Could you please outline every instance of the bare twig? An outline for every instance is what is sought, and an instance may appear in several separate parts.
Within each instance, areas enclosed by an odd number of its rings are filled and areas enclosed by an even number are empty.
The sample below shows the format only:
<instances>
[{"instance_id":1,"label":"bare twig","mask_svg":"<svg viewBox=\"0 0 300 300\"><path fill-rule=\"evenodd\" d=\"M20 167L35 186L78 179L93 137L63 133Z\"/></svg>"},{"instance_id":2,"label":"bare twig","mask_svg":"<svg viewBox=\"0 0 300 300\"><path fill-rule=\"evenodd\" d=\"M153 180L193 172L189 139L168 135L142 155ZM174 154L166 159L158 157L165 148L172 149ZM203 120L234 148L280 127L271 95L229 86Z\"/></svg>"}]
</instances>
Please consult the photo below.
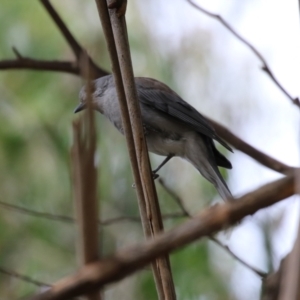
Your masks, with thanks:
<instances>
[{"instance_id":1,"label":"bare twig","mask_svg":"<svg viewBox=\"0 0 300 300\"><path fill-rule=\"evenodd\" d=\"M16 47L12 47L12 49L14 53L18 59L23 59L23 57L17 49Z\"/></svg>"},{"instance_id":2,"label":"bare twig","mask_svg":"<svg viewBox=\"0 0 300 300\"><path fill-rule=\"evenodd\" d=\"M253 266L246 262L235 254L227 245L225 245L222 243L216 238L212 236L210 236L209 239L218 245L222 248L235 259L238 261L247 268L249 269L262 278L264 278L269 274Z\"/></svg>"},{"instance_id":3,"label":"bare twig","mask_svg":"<svg viewBox=\"0 0 300 300\"><path fill-rule=\"evenodd\" d=\"M202 237L212 235L218 231L236 223L246 216L252 215L258 210L269 206L294 194L295 192L295 174L291 174L281 179L268 184L260 188L253 192L249 193L233 202L229 202L205 209L196 216L168 232L163 233L153 238L135 246L131 246L120 250L113 256L104 260L89 265L74 275L65 278L54 285L54 288L31 299L36 300L51 300L68 299L74 296L80 295L88 291L94 290L108 283L119 280L134 272L148 264L154 259L190 243Z\"/></svg>"},{"instance_id":4,"label":"bare twig","mask_svg":"<svg viewBox=\"0 0 300 300\"><path fill-rule=\"evenodd\" d=\"M292 103L299 107L300 107L300 101L298 97L295 98L291 95L289 93L278 80L270 68L266 60L260 52L249 42L236 31L223 17L217 14L215 14L205 9L201 6L195 3L191 0L187 0L190 4L198 10L200 11L208 16L217 20L227 29L240 41L248 47L262 63L262 70L266 72L275 84L286 96L288 98L292 101Z\"/></svg>"},{"instance_id":5,"label":"bare twig","mask_svg":"<svg viewBox=\"0 0 300 300\"><path fill-rule=\"evenodd\" d=\"M40 1L51 17L54 22L58 27L64 37L73 51L77 59L78 60L79 60L82 53L82 48L72 34L58 14L52 5L48 0L40 0Z\"/></svg>"},{"instance_id":6,"label":"bare twig","mask_svg":"<svg viewBox=\"0 0 300 300\"><path fill-rule=\"evenodd\" d=\"M41 212L16 205L0 201L0 206L7 209L20 213L36 217L38 217L50 220L62 222L73 224L76 220L72 217L67 216ZM114 217L101 221L99 219L98 223L99 225L106 226L113 225L124 221L135 222L140 223L140 217L136 216L120 216L118 217ZM163 219L168 219L181 218L187 216L183 213L179 212L175 213L171 213L162 215Z\"/></svg>"},{"instance_id":7,"label":"bare twig","mask_svg":"<svg viewBox=\"0 0 300 300\"><path fill-rule=\"evenodd\" d=\"M17 212L33 216L47 219L57 221L69 223L74 223L74 218L67 216L65 216L53 214L48 213L40 212L30 209L26 208L16 205L11 204L1 201L0 200L0 205L5 208L8 209L13 210Z\"/></svg>"},{"instance_id":8,"label":"bare twig","mask_svg":"<svg viewBox=\"0 0 300 300\"><path fill-rule=\"evenodd\" d=\"M186 217L190 217L191 218L192 216L185 207L182 199L172 190L167 186L162 178L158 178L160 179L158 180L162 187L170 194L173 199L178 205L182 212Z\"/></svg>"},{"instance_id":9,"label":"bare twig","mask_svg":"<svg viewBox=\"0 0 300 300\"><path fill-rule=\"evenodd\" d=\"M14 271L8 270L1 267L0 268L0 273L4 274L11 277L16 278L25 282L26 282L30 283L39 287L51 287L51 285L34 279L26 275L21 274Z\"/></svg>"},{"instance_id":10,"label":"bare twig","mask_svg":"<svg viewBox=\"0 0 300 300\"><path fill-rule=\"evenodd\" d=\"M77 41L71 33L54 8L50 3L48 0L40 0L40 1L47 11L57 26L73 51L75 55L78 62L80 62L82 55L86 55L84 50ZM88 55L88 62L92 78L94 79L108 74L108 72L107 72L101 68L98 67Z\"/></svg>"},{"instance_id":11,"label":"bare twig","mask_svg":"<svg viewBox=\"0 0 300 300\"><path fill-rule=\"evenodd\" d=\"M251 157L263 165L273 170L283 174L288 174L292 170L296 168L287 165L258 150L241 139L228 130L227 128L216 122L206 117L214 127L218 135L223 138L233 146L237 149Z\"/></svg>"}]
</instances>

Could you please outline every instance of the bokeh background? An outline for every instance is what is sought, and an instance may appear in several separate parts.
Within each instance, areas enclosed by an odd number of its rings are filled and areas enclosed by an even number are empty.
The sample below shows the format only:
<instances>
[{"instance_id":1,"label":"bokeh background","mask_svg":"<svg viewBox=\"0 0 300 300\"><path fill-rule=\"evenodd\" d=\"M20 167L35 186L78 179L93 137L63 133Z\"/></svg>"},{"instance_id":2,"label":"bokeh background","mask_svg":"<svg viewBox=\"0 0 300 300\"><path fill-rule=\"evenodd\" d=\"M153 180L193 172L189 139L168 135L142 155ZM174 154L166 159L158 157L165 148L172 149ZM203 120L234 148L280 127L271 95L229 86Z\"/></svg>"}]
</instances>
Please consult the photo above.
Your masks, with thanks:
<instances>
[{"instance_id":1,"label":"bokeh background","mask_svg":"<svg viewBox=\"0 0 300 300\"><path fill-rule=\"evenodd\" d=\"M74 118L73 110L78 101L78 92L83 82L80 78L65 73L22 71L0 71L0 80L0 266L29 276L45 283L52 283L77 269L76 248L76 228L74 224L30 216L7 208L3 203L8 203L36 211L68 216L73 216L70 152L72 141L71 123ZM135 75L156 78L166 83L204 114L220 122L252 145L287 164L299 165L299 112L260 69L261 65L255 56L216 21L195 10L185 0L159 1L133 1L129 2L127 19ZM228 0L204 1L200 3L224 17L264 55L277 77L292 95L299 95L299 9L296 2L288 2L283 0L249 1ZM225 251L204 239L172 254L171 260L178 299L259 299L261 291L261 279L229 256ZM300 207L294 196L245 220L229 234L222 234L218 237L244 260L265 271L277 269L281 259L292 249ZM73 59L72 52L39 2L31 0L19 1L1 0L0 21L0 59L13 58L12 46L16 47L22 55L42 59ZM101 220L121 216L138 216L138 209L124 139L103 116L97 115L100 213ZM52 2L78 40L102 68L111 69L94 1L54 0ZM160 173L167 185L183 198L186 207L192 214L213 202L220 200L213 187L203 179L191 165L175 157ZM236 151L232 154L224 152L233 163L233 171L223 172L234 195L239 196L281 176L260 165L242 153ZM150 270L146 269L120 282L109 286L105 289L106 299L156 299L155 289ZM123 246L144 240L139 222L124 221L102 228L102 253L106 255ZM38 287L9 276L0 274L0 299L18 299L36 291ZM163 213L180 212L175 202L161 186L157 184ZM177 225L184 219L169 219L164 222L167 229ZM152 162L155 167L163 158L152 155Z\"/></svg>"}]
</instances>

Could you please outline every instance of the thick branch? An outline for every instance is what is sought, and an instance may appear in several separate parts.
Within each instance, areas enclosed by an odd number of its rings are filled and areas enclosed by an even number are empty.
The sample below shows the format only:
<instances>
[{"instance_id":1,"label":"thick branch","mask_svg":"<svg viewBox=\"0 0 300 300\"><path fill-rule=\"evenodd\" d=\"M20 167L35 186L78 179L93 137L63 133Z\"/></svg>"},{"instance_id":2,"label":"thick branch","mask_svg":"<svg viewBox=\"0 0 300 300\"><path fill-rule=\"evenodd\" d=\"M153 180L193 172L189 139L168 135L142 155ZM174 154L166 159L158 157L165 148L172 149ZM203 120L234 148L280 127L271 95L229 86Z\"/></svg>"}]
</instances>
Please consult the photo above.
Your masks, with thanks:
<instances>
[{"instance_id":1,"label":"thick branch","mask_svg":"<svg viewBox=\"0 0 300 300\"><path fill-rule=\"evenodd\" d=\"M112 257L98 262L84 268L74 275L65 278L59 281L52 289L32 298L36 300L50 300L66 299L83 294L87 291L95 290L105 284L119 280L134 272L148 264L154 259L174 250L186 245L202 237L211 235L236 223L246 216L252 215L260 209L267 207L281 200L293 195L295 192L295 172L281 179L268 184L238 199L234 202L228 202L221 205L217 205L203 210L199 215L170 231L163 233L156 237L143 243L120 250Z\"/></svg>"}]
</instances>

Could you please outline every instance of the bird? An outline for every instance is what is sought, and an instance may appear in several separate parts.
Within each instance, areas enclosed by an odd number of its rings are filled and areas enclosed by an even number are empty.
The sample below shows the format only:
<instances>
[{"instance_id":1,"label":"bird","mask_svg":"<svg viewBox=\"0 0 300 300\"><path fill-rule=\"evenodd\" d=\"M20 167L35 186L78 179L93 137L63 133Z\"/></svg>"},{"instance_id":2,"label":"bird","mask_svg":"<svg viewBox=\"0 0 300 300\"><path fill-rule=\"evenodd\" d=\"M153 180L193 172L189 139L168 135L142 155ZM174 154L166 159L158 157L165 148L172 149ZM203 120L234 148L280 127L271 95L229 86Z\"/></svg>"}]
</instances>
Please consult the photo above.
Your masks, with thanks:
<instances>
[{"instance_id":1,"label":"bird","mask_svg":"<svg viewBox=\"0 0 300 300\"><path fill-rule=\"evenodd\" d=\"M230 161L222 154L217 149L214 143L215 140L231 152L233 152L230 146L223 140L218 135L213 127L206 118L193 107L185 101L174 91L165 84L155 79L144 77L135 77L135 83L140 106L144 133L149 151L158 155L166 156L163 162L153 172L155 175L161 167L174 156L182 158L191 163L200 173L205 178L214 185L221 197L225 200L231 200L233 197L229 189L218 168L218 166L229 169L233 168ZM124 134L122 123L121 114L113 75L107 75L97 79L92 82L92 98L91 102L92 108L107 117L120 133ZM83 85L79 94L80 102L74 111L75 114L87 107L87 87Z\"/></svg>"}]
</instances>

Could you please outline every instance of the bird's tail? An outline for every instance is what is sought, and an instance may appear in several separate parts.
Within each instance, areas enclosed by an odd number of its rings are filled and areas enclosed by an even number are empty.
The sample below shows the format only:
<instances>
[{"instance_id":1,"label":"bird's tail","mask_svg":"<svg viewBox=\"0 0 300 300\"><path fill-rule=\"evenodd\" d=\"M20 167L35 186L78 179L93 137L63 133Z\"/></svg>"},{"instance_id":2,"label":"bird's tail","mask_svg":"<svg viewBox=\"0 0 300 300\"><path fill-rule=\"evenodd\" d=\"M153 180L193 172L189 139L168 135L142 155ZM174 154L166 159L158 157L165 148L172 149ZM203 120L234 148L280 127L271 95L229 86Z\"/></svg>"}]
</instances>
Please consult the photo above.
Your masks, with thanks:
<instances>
[{"instance_id":1,"label":"bird's tail","mask_svg":"<svg viewBox=\"0 0 300 300\"><path fill-rule=\"evenodd\" d=\"M186 159L194 165L203 176L215 186L217 190L220 195L225 201L227 200L234 199L217 166L216 160L213 154L202 139L198 137L197 141L192 143L188 143L186 150Z\"/></svg>"},{"instance_id":2,"label":"bird's tail","mask_svg":"<svg viewBox=\"0 0 300 300\"><path fill-rule=\"evenodd\" d=\"M215 173L214 177L214 181L211 182L214 184L220 195L225 201L233 199L233 197L227 185L219 171L217 165L214 169L212 166L212 173Z\"/></svg>"}]
</instances>

